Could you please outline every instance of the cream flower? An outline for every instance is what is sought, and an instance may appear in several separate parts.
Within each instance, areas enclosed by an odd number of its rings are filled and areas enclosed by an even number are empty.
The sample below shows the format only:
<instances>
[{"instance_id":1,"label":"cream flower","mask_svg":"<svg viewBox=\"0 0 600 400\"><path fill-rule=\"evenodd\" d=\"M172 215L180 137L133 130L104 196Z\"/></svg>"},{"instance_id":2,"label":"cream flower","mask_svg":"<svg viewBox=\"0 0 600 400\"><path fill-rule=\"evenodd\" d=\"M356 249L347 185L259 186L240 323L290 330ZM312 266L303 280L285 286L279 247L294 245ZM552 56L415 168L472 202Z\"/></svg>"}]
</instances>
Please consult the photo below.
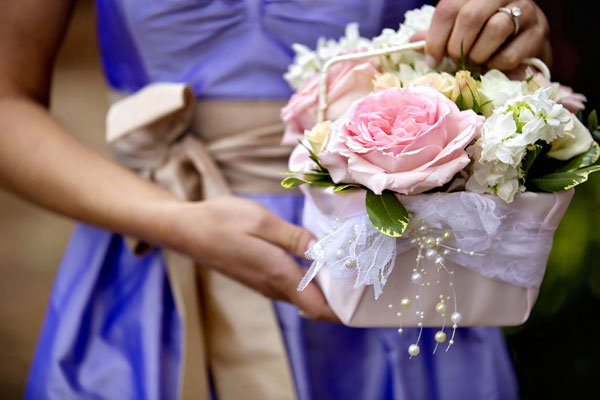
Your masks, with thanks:
<instances>
[{"instance_id":1,"label":"cream flower","mask_svg":"<svg viewBox=\"0 0 600 400\"><path fill-rule=\"evenodd\" d=\"M373 79L373 84L374 90L383 90L388 89L394 87L401 87L398 77L391 73L387 72L385 73L381 73L376 75Z\"/></svg>"},{"instance_id":2,"label":"cream flower","mask_svg":"<svg viewBox=\"0 0 600 400\"><path fill-rule=\"evenodd\" d=\"M560 160L568 160L589 150L593 142L592 136L588 130L575 115L570 114L570 119L564 128L564 136L553 141L551 149L547 156L553 158Z\"/></svg>"},{"instance_id":3,"label":"cream flower","mask_svg":"<svg viewBox=\"0 0 600 400\"><path fill-rule=\"evenodd\" d=\"M310 130L306 130L304 134L306 139L307 139L316 155L317 154L321 153L327 146L330 136L330 128L331 122L326 120L317 124Z\"/></svg>"},{"instance_id":4,"label":"cream flower","mask_svg":"<svg viewBox=\"0 0 600 400\"><path fill-rule=\"evenodd\" d=\"M415 85L424 85L433 87L442 93L447 97L450 98L455 84L455 77L445 72L440 73L429 73L422 76L414 79L408 82L408 86Z\"/></svg>"}]
</instances>

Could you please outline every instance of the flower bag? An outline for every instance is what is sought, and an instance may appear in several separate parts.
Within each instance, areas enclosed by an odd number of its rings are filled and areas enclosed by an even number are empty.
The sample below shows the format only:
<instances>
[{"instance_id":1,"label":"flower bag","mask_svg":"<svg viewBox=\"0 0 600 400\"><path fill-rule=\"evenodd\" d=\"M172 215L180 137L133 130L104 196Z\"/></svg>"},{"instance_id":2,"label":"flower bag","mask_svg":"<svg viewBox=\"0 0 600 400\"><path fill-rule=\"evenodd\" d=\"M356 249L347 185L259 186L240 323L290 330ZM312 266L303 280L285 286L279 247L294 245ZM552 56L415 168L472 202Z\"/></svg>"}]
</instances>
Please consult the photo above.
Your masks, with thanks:
<instances>
[{"instance_id":1,"label":"flower bag","mask_svg":"<svg viewBox=\"0 0 600 400\"><path fill-rule=\"evenodd\" d=\"M460 66L447 58L435 72L426 66L422 52L425 42L408 42L414 33L428 28L434 8L428 6L409 12L397 31L387 29L371 40L359 37L357 25L348 25L346 36L337 41L319 41L316 52L297 45L297 57L285 77L297 90L281 113L286 126L284 143L300 142L290 157L288 177L281 182L285 188L300 187L306 198L302 224L318 238L305 255L313 261L297 289L302 290L315 278L332 309L344 324L357 327L397 327L401 335L403 327L440 326L434 337L437 344L453 345L457 326L511 326L526 321L537 298L556 229L574 193L573 187L586 181L589 174L599 170L600 147L593 137L600 137L596 113L590 113L587 127L573 114L583 109L584 97L550 80L550 70L537 58L525 61L532 66L520 80L513 80L497 70L468 70L463 59ZM419 354L419 340L408 348L410 356ZM444 330L452 328L449 340Z\"/></svg>"}]
</instances>

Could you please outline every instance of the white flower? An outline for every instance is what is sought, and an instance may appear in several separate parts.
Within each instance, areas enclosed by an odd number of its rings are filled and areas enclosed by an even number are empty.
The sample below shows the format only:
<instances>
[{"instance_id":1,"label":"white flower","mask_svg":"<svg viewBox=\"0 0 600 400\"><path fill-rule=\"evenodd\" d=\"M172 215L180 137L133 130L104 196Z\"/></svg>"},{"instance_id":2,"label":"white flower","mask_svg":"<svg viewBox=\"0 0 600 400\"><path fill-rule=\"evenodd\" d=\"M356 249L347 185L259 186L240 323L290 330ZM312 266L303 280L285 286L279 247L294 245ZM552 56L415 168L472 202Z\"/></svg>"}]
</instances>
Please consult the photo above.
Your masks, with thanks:
<instances>
[{"instance_id":1,"label":"white flower","mask_svg":"<svg viewBox=\"0 0 600 400\"><path fill-rule=\"evenodd\" d=\"M322 37L318 38L316 53L320 59L324 62L346 51L361 49L371 49L372 45L370 40L360 36L358 23L354 22L348 24L345 29L345 35L341 37L338 41L331 39L327 40Z\"/></svg>"},{"instance_id":2,"label":"white flower","mask_svg":"<svg viewBox=\"0 0 600 400\"><path fill-rule=\"evenodd\" d=\"M466 149L470 157L474 161L472 174L466 185L466 190L478 193L493 193L508 203L512 202L516 193L524 191L525 187L519 183L520 178L518 169L510 165L499 161L481 162L480 158L481 154L481 149L480 140L475 144Z\"/></svg>"},{"instance_id":3,"label":"white flower","mask_svg":"<svg viewBox=\"0 0 600 400\"><path fill-rule=\"evenodd\" d=\"M318 39L316 51L313 51L309 48L301 44L293 44L292 47L296 54L293 61L284 77L291 87L297 90L317 73L320 72L325 62L331 58L336 56L345 51L361 49L372 49L371 41L359 35L358 23L349 23L345 29L345 35L337 41L332 39L328 40L322 37Z\"/></svg>"},{"instance_id":4,"label":"white flower","mask_svg":"<svg viewBox=\"0 0 600 400\"><path fill-rule=\"evenodd\" d=\"M493 193L510 203L518 190L524 190L521 184L524 180L520 166L529 146L533 145L540 141L551 143L564 135L566 125L571 119L564 108L549 98L553 88L540 89L533 94L525 96L519 96L509 101L503 106L496 108L491 116L485 122L482 129L482 134L475 145L470 146L468 150L473 161L473 172L467 184L467 190L483 193Z\"/></svg>"},{"instance_id":5,"label":"white flower","mask_svg":"<svg viewBox=\"0 0 600 400\"><path fill-rule=\"evenodd\" d=\"M434 12L436 8L430 5L425 5L418 9L410 10L405 13L404 18L404 25L410 28L416 32L428 30L431 24Z\"/></svg>"},{"instance_id":6,"label":"white flower","mask_svg":"<svg viewBox=\"0 0 600 400\"><path fill-rule=\"evenodd\" d=\"M589 150L593 143L593 139L589 131L575 115L569 113L570 121L564 126L564 136L552 142L551 150L547 155L552 158L560 160L568 160Z\"/></svg>"},{"instance_id":7,"label":"white flower","mask_svg":"<svg viewBox=\"0 0 600 400\"><path fill-rule=\"evenodd\" d=\"M300 88L304 83L322 69L322 61L314 52L304 45L296 43L292 45L292 48L296 53L293 63L288 67L288 71L284 75L284 79L288 82L290 86L296 90Z\"/></svg>"},{"instance_id":8,"label":"white flower","mask_svg":"<svg viewBox=\"0 0 600 400\"><path fill-rule=\"evenodd\" d=\"M505 105L508 101L523 95L522 84L520 81L511 81L505 74L498 70L493 69L481 76L481 85L478 92L482 93L491 103L496 108Z\"/></svg>"},{"instance_id":9,"label":"white flower","mask_svg":"<svg viewBox=\"0 0 600 400\"><path fill-rule=\"evenodd\" d=\"M425 62L425 57L422 53L412 52L403 53L402 56L401 62L398 66L398 77L404 86L408 86L413 81L431 73L435 72L427 66Z\"/></svg>"}]
</instances>

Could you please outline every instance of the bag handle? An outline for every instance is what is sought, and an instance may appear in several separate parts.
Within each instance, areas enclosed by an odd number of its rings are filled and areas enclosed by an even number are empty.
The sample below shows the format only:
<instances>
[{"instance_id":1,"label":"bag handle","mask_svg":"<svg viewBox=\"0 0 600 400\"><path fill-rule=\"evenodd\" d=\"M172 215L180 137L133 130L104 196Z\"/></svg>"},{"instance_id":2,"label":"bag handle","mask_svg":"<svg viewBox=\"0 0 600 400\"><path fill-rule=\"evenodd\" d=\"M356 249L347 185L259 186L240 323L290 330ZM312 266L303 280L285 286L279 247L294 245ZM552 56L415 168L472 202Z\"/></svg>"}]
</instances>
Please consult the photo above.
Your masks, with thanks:
<instances>
[{"instance_id":1,"label":"bag handle","mask_svg":"<svg viewBox=\"0 0 600 400\"><path fill-rule=\"evenodd\" d=\"M330 68L335 64L346 61L365 59L370 57L416 50L421 50L425 48L425 41L418 41L404 45L356 53L341 55L330 58L324 65L319 83L319 98L317 119L317 123L323 122L327 107L327 76ZM541 60L537 58L527 58L524 62L537 68L543 74L546 79L551 80L551 75L548 66Z\"/></svg>"}]
</instances>

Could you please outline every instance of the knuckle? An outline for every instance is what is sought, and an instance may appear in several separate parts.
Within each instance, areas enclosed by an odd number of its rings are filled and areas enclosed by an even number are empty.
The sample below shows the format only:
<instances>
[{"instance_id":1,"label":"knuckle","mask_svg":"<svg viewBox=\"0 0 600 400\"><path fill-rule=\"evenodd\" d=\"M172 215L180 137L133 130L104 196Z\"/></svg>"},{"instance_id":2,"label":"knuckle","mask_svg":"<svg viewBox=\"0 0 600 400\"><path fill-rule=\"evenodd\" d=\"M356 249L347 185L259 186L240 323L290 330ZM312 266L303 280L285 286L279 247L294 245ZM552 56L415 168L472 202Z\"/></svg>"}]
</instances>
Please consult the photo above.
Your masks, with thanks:
<instances>
[{"instance_id":1,"label":"knuckle","mask_svg":"<svg viewBox=\"0 0 600 400\"><path fill-rule=\"evenodd\" d=\"M463 7L460 12L458 19L458 23L464 27L469 28L475 28L481 26L482 20L481 13L476 9L471 8L467 7Z\"/></svg>"},{"instance_id":2,"label":"knuckle","mask_svg":"<svg viewBox=\"0 0 600 400\"><path fill-rule=\"evenodd\" d=\"M486 26L486 29L491 37L494 38L506 39L514 30L513 22L505 18L499 19L501 18L493 18L489 20Z\"/></svg>"},{"instance_id":3,"label":"knuckle","mask_svg":"<svg viewBox=\"0 0 600 400\"><path fill-rule=\"evenodd\" d=\"M447 0L446 1L442 0L436 7L436 11L435 12L440 19L447 20L451 20L455 19L458 14L459 10L459 6L453 1Z\"/></svg>"}]
</instances>

